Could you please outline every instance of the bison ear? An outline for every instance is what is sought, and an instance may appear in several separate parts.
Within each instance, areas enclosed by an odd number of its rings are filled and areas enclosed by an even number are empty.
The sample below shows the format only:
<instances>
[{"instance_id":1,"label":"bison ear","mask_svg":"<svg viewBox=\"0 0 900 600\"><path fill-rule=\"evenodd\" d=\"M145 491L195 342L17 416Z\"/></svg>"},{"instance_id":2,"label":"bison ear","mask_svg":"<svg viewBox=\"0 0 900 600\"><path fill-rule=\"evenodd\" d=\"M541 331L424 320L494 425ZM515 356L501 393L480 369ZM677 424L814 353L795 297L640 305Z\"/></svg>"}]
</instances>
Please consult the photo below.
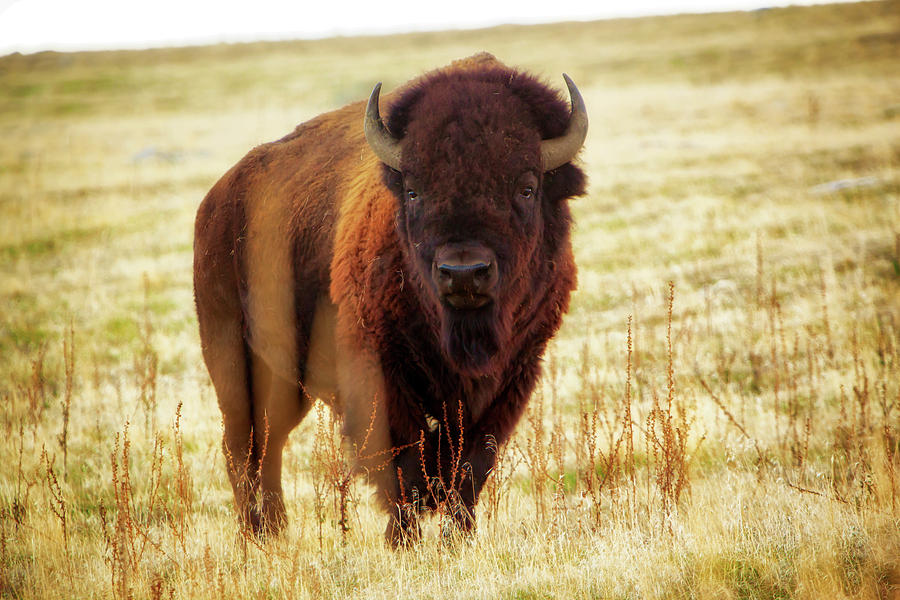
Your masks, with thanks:
<instances>
[{"instance_id":1,"label":"bison ear","mask_svg":"<svg viewBox=\"0 0 900 600\"><path fill-rule=\"evenodd\" d=\"M583 171L571 163L567 163L556 169L543 175L542 192L550 202L557 203L566 199L584 195L586 191L586 177Z\"/></svg>"},{"instance_id":2,"label":"bison ear","mask_svg":"<svg viewBox=\"0 0 900 600\"><path fill-rule=\"evenodd\" d=\"M383 165L382 180L384 184L397 200L396 220L395 224L398 232L404 235L406 230L405 213L404 190L404 184L402 174L387 165Z\"/></svg>"},{"instance_id":3,"label":"bison ear","mask_svg":"<svg viewBox=\"0 0 900 600\"><path fill-rule=\"evenodd\" d=\"M394 169L388 165L384 164L383 168L382 181L387 188L401 201L403 200L404 184L402 175L400 171Z\"/></svg>"}]
</instances>

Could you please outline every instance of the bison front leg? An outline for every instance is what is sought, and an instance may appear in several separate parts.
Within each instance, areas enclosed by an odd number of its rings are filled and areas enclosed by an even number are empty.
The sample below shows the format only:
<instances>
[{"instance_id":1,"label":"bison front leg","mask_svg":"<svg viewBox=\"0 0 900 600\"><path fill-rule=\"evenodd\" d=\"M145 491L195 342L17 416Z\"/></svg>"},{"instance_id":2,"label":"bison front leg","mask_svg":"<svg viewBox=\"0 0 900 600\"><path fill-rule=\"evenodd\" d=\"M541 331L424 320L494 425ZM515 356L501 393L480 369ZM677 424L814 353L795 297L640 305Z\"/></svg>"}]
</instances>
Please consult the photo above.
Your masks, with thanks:
<instances>
[{"instance_id":1,"label":"bison front leg","mask_svg":"<svg viewBox=\"0 0 900 600\"><path fill-rule=\"evenodd\" d=\"M475 506L481 491L488 477L496 464L497 443L492 435L480 435L474 440L465 456L465 460L461 468L461 478L459 488L459 508L454 514L454 521L460 529L465 532L475 531Z\"/></svg>"},{"instance_id":2,"label":"bison front leg","mask_svg":"<svg viewBox=\"0 0 900 600\"><path fill-rule=\"evenodd\" d=\"M449 432L441 426L427 434L423 433L419 442L405 449L395 458L399 495L395 505L395 516L388 530L402 532L415 526L417 516L423 509L432 509L449 518L456 528L464 533L473 532L475 526L473 509L477 492L474 487L480 488L484 480L483 471L489 471L492 464L482 467L483 457L465 454L465 444L460 448L462 438L460 430L452 427ZM473 474L478 474L477 484L473 485ZM473 472L472 463L474 459L476 467Z\"/></svg>"},{"instance_id":3,"label":"bison front leg","mask_svg":"<svg viewBox=\"0 0 900 600\"><path fill-rule=\"evenodd\" d=\"M392 462L394 475L389 496L389 505L390 517L385 534L386 539L392 547L406 546L419 540L422 535L418 517L424 508L435 506L434 490L430 488L427 476L427 471L435 471L434 466L435 461L429 441L423 434L419 442L411 444L399 452Z\"/></svg>"},{"instance_id":4,"label":"bison front leg","mask_svg":"<svg viewBox=\"0 0 900 600\"><path fill-rule=\"evenodd\" d=\"M520 378L502 395L496 399L477 425L470 430L462 459L463 475L459 488L462 509L454 515L457 525L464 531L473 531L475 526L475 506L481 491L488 477L496 464L499 448L507 441L525 409L538 369L533 364L531 369L523 371L529 374Z\"/></svg>"}]
</instances>

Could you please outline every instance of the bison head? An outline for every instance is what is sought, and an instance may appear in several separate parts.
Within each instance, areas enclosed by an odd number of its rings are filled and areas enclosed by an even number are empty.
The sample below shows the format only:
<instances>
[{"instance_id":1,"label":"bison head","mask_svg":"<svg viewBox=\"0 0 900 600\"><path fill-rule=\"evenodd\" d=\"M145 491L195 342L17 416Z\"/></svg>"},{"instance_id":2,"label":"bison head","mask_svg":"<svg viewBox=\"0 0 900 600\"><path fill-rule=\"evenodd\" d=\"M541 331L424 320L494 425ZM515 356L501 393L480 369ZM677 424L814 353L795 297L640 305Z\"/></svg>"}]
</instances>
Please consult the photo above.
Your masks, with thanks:
<instances>
[{"instance_id":1,"label":"bison head","mask_svg":"<svg viewBox=\"0 0 900 600\"><path fill-rule=\"evenodd\" d=\"M394 106L386 128L379 115L380 84L375 87L368 104L365 128L368 144L385 165L386 181L397 197L397 228L406 264L418 291L418 304L439 337L441 351L459 373L482 377L513 351L518 331L528 326L554 282L555 258L568 247L569 215L566 198L583 192L584 180L581 171L569 164L582 146L587 130L587 116L582 98L571 79L564 75L571 97L572 111L552 90L525 74L504 70L434 75L406 91Z\"/></svg>"}]
</instances>

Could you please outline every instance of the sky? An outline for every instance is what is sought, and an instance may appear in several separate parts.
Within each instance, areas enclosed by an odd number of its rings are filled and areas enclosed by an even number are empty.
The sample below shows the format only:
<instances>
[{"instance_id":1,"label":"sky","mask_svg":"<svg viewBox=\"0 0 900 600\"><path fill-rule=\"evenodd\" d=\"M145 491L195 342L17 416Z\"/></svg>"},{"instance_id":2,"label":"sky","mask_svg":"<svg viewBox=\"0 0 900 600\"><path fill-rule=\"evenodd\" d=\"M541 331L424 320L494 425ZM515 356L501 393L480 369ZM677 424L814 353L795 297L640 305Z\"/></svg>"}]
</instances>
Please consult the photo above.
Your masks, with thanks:
<instances>
[{"instance_id":1,"label":"sky","mask_svg":"<svg viewBox=\"0 0 900 600\"><path fill-rule=\"evenodd\" d=\"M621 3L598 0L521 0L514 2L487 0L378 0L368 3L342 0L0 0L0 55L16 52L28 53L46 50L62 51L142 48L247 41L329 37L339 35L377 34L477 27L514 23L525 24L692 12L747 10L792 4L818 4L822 0L627 0Z\"/></svg>"}]
</instances>

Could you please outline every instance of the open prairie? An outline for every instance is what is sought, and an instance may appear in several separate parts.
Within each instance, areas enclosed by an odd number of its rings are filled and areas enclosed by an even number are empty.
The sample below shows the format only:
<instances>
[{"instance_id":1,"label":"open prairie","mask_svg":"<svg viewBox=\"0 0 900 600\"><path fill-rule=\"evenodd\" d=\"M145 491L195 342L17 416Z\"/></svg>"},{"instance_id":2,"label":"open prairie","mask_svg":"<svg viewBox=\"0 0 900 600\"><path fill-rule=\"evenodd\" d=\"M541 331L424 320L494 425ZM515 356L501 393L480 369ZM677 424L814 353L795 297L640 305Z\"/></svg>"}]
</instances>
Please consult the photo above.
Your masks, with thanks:
<instances>
[{"instance_id":1,"label":"open prairie","mask_svg":"<svg viewBox=\"0 0 900 600\"><path fill-rule=\"evenodd\" d=\"M15 55L0 58L0 358L0 582L0 596L15 598L900 598L900 5L897 1L452 32L123 52ZM254 145L278 138L318 113L366 98L377 80L391 88L430 69L484 49L564 90L562 71L572 76L586 99L592 126L581 158L591 180L587 195L572 201L579 283L570 312L545 361L543 382L482 496L475 539L461 541L442 529L443 514L429 518L422 543L398 553L384 547L384 521L364 480L351 476L329 410L318 406L292 436L284 459L288 525L282 537L260 541L239 532L220 447L221 419L200 352L191 286L193 218L211 184Z\"/></svg>"}]
</instances>

